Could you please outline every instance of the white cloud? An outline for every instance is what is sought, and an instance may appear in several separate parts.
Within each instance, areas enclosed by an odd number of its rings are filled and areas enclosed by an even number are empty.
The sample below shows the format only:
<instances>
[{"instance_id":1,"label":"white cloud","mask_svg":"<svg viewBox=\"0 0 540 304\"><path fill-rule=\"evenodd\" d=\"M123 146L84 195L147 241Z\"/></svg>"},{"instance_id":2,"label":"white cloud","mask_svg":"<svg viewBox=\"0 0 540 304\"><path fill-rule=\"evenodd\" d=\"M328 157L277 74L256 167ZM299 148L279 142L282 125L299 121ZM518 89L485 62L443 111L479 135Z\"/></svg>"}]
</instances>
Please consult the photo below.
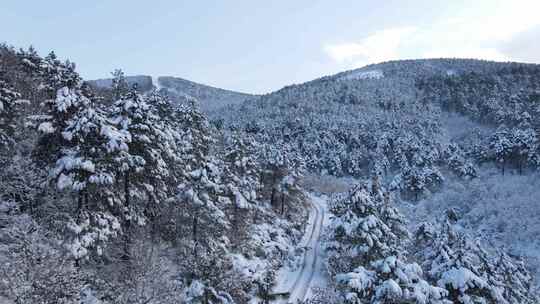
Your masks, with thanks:
<instances>
[{"instance_id":1,"label":"white cloud","mask_svg":"<svg viewBox=\"0 0 540 304\"><path fill-rule=\"evenodd\" d=\"M499 48L506 54L519 61L532 62L540 63L540 45L539 41L540 33L540 25L538 25L526 31L524 31L513 36L511 40L505 41L499 45Z\"/></svg>"},{"instance_id":2,"label":"white cloud","mask_svg":"<svg viewBox=\"0 0 540 304\"><path fill-rule=\"evenodd\" d=\"M540 25L540 18L537 14L540 10L540 0L490 0L481 2L473 2L461 12L454 12L428 27L408 27L392 28L376 31L360 41L325 45L324 50L336 63L350 67L357 67L362 65L395 59L412 58L433 58L444 57L467 58L477 58L500 61L519 60L527 60L527 58L515 57L505 46L521 33Z\"/></svg>"},{"instance_id":3,"label":"white cloud","mask_svg":"<svg viewBox=\"0 0 540 304\"><path fill-rule=\"evenodd\" d=\"M405 39L416 31L416 27L404 27L398 28L388 29L376 32L357 43L346 43L330 45L326 45L324 49L327 54L338 63L348 63L348 64L365 61L366 62L378 62L398 58L399 56L399 47Z\"/></svg>"},{"instance_id":4,"label":"white cloud","mask_svg":"<svg viewBox=\"0 0 540 304\"><path fill-rule=\"evenodd\" d=\"M507 40L517 33L522 32L536 25L540 24L540 19L538 15L540 8L540 1L536 0L504 0L500 1L494 1L493 13L487 8L486 14L473 23L474 35L481 35L487 39Z\"/></svg>"}]
</instances>

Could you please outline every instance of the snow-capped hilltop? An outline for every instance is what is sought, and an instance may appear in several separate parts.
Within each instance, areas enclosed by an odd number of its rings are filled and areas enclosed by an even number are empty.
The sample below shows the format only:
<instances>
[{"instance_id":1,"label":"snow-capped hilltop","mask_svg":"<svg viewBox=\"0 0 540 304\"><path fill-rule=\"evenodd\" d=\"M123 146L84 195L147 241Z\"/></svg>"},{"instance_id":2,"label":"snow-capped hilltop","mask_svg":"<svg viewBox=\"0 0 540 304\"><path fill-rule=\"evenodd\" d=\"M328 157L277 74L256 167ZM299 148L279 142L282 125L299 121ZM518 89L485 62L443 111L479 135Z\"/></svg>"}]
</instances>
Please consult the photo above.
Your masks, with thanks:
<instances>
[{"instance_id":1,"label":"snow-capped hilltop","mask_svg":"<svg viewBox=\"0 0 540 304\"><path fill-rule=\"evenodd\" d=\"M496 62L483 60L467 59L439 58L441 59L426 59L404 60L398 60L372 64L356 69L321 78L322 79L347 79L345 80L377 79L381 78L381 74L385 77L393 76L406 77L424 77L442 75L459 75L465 73L473 72L483 74L494 73L502 68L521 67L536 66L533 64L511 62Z\"/></svg>"},{"instance_id":2,"label":"snow-capped hilltop","mask_svg":"<svg viewBox=\"0 0 540 304\"><path fill-rule=\"evenodd\" d=\"M361 71L355 71L349 74L342 77L342 79L349 80L372 79L379 79L383 77L384 77L384 73L380 70L373 70L365 71L359 70Z\"/></svg>"}]
</instances>

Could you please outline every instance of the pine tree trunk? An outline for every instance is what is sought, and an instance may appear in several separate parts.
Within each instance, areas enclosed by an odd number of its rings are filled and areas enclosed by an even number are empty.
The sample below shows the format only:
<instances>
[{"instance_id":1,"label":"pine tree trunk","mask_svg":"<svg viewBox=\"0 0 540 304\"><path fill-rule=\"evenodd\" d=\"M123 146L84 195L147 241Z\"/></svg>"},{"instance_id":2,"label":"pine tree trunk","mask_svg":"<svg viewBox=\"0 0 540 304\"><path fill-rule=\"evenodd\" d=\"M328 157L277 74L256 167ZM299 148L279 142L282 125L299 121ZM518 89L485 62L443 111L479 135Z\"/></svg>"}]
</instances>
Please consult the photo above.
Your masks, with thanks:
<instances>
[{"instance_id":1,"label":"pine tree trunk","mask_svg":"<svg viewBox=\"0 0 540 304\"><path fill-rule=\"evenodd\" d=\"M84 207L88 207L89 205L89 197L88 190L84 190Z\"/></svg>"},{"instance_id":2,"label":"pine tree trunk","mask_svg":"<svg viewBox=\"0 0 540 304\"><path fill-rule=\"evenodd\" d=\"M131 240L130 235L130 231L129 227L126 226L126 230L124 233L124 251L122 259L126 261L128 261L130 258L130 247Z\"/></svg>"},{"instance_id":3,"label":"pine tree trunk","mask_svg":"<svg viewBox=\"0 0 540 304\"><path fill-rule=\"evenodd\" d=\"M130 204L129 189L129 173L127 170L125 174L124 185L124 189L125 204L128 209Z\"/></svg>"},{"instance_id":4,"label":"pine tree trunk","mask_svg":"<svg viewBox=\"0 0 540 304\"><path fill-rule=\"evenodd\" d=\"M192 237L194 245L193 251L194 256L197 256L197 233L198 219L196 215L193 216L192 231Z\"/></svg>"},{"instance_id":5,"label":"pine tree trunk","mask_svg":"<svg viewBox=\"0 0 540 304\"><path fill-rule=\"evenodd\" d=\"M234 231L236 231L238 227L237 224L238 226L239 209L239 208L235 203L234 206L233 219L232 226Z\"/></svg>"},{"instance_id":6,"label":"pine tree trunk","mask_svg":"<svg viewBox=\"0 0 540 304\"><path fill-rule=\"evenodd\" d=\"M131 240L130 235L131 231L130 226L131 228L131 221L128 217L125 224L124 239L124 254L123 259L125 260L129 260L130 256L130 246ZM129 172L127 171L126 170L124 182L124 187L125 205L129 213L130 202L129 187Z\"/></svg>"},{"instance_id":7,"label":"pine tree trunk","mask_svg":"<svg viewBox=\"0 0 540 304\"><path fill-rule=\"evenodd\" d=\"M193 217L192 232L192 237L194 242L198 241L197 240L197 217L195 216Z\"/></svg>"},{"instance_id":8,"label":"pine tree trunk","mask_svg":"<svg viewBox=\"0 0 540 304\"><path fill-rule=\"evenodd\" d=\"M239 208L235 203L234 207L233 218L232 223L233 231L238 231L239 216ZM238 233L235 234L236 238L232 241L234 247L236 248L237 246L240 242L238 237Z\"/></svg>"},{"instance_id":9,"label":"pine tree trunk","mask_svg":"<svg viewBox=\"0 0 540 304\"><path fill-rule=\"evenodd\" d=\"M282 193L281 198L281 215L284 215L285 207L285 195L286 194Z\"/></svg>"},{"instance_id":10,"label":"pine tree trunk","mask_svg":"<svg viewBox=\"0 0 540 304\"><path fill-rule=\"evenodd\" d=\"M275 190L275 187L272 188L271 197L271 202L270 200L271 206L274 206Z\"/></svg>"},{"instance_id":11,"label":"pine tree trunk","mask_svg":"<svg viewBox=\"0 0 540 304\"><path fill-rule=\"evenodd\" d=\"M77 194L77 211L79 219L78 221L80 221L81 213L82 212L84 207L83 196L82 191L79 191ZM79 258L75 258L75 267L78 269L80 269L80 260Z\"/></svg>"},{"instance_id":12,"label":"pine tree trunk","mask_svg":"<svg viewBox=\"0 0 540 304\"><path fill-rule=\"evenodd\" d=\"M82 192L79 191L77 194L77 211L80 213L82 211L83 207L83 197Z\"/></svg>"},{"instance_id":13,"label":"pine tree trunk","mask_svg":"<svg viewBox=\"0 0 540 304\"><path fill-rule=\"evenodd\" d=\"M256 224L258 220L258 213L256 208L253 213L253 223Z\"/></svg>"}]
</instances>

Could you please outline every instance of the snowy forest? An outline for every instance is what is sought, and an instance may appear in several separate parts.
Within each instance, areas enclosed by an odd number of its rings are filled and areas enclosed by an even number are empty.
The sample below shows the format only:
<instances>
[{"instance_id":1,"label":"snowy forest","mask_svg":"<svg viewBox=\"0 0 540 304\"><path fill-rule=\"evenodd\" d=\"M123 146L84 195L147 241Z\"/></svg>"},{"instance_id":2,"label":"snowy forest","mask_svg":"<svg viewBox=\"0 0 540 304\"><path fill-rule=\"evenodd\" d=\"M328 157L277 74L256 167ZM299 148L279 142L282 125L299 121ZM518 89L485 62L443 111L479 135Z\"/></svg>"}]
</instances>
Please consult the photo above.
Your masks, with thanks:
<instances>
[{"instance_id":1,"label":"snowy forest","mask_svg":"<svg viewBox=\"0 0 540 304\"><path fill-rule=\"evenodd\" d=\"M83 80L73 63L52 53L42 57L33 48L19 49L2 43L0 55L0 303L21 304L191 303L195 304L290 303L316 304L331 303L463 303L539 303L540 269L540 65L457 59L406 60L382 63L321 78L262 95L251 95L210 87L174 77L129 77L120 69L112 71L110 80Z\"/></svg>"}]
</instances>

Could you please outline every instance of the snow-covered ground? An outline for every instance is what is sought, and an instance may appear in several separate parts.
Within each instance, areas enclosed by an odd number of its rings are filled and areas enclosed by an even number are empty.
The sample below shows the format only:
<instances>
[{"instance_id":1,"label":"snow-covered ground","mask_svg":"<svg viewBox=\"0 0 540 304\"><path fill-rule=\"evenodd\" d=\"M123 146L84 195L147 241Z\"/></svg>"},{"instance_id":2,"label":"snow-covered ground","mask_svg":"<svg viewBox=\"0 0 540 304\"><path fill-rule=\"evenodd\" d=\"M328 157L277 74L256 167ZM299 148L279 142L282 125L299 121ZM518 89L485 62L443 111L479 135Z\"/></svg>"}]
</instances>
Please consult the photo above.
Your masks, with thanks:
<instances>
[{"instance_id":1,"label":"snow-covered ground","mask_svg":"<svg viewBox=\"0 0 540 304\"><path fill-rule=\"evenodd\" d=\"M379 79L384 77L384 73L380 70L372 70L368 71L360 70L359 71L355 71L342 77L341 79L346 80L353 80L372 79Z\"/></svg>"},{"instance_id":2,"label":"snow-covered ground","mask_svg":"<svg viewBox=\"0 0 540 304\"><path fill-rule=\"evenodd\" d=\"M296 303L303 300L310 295L311 289L313 287L325 286L327 281L325 277L323 252L320 240L325 223L328 223L328 216L326 200L326 196L318 196L314 194L310 194L310 198L312 207L304 236L298 246L304 250L303 258L299 267L295 267L295 265L286 265L279 271L276 279L277 283L274 289L274 294L286 294L288 297L276 300L272 303Z\"/></svg>"},{"instance_id":3,"label":"snow-covered ground","mask_svg":"<svg viewBox=\"0 0 540 304\"><path fill-rule=\"evenodd\" d=\"M162 89L162 87L160 83L159 82L159 76L152 76L152 84L158 91Z\"/></svg>"}]
</instances>

